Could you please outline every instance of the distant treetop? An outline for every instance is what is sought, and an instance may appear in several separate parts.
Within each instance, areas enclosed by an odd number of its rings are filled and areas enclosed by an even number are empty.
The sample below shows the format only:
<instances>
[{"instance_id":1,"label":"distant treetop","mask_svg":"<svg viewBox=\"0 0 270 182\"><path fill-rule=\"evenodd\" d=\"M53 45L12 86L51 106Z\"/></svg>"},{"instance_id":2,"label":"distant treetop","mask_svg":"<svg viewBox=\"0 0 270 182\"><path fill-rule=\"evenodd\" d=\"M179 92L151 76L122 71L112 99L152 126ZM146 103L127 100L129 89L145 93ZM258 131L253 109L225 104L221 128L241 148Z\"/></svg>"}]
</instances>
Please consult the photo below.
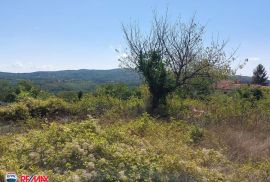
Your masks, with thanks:
<instances>
[{"instance_id":1,"label":"distant treetop","mask_svg":"<svg viewBox=\"0 0 270 182\"><path fill-rule=\"evenodd\" d=\"M263 65L261 64L260 64L254 69L253 73L252 82L253 84L266 85L267 83L268 78L267 73Z\"/></svg>"}]
</instances>

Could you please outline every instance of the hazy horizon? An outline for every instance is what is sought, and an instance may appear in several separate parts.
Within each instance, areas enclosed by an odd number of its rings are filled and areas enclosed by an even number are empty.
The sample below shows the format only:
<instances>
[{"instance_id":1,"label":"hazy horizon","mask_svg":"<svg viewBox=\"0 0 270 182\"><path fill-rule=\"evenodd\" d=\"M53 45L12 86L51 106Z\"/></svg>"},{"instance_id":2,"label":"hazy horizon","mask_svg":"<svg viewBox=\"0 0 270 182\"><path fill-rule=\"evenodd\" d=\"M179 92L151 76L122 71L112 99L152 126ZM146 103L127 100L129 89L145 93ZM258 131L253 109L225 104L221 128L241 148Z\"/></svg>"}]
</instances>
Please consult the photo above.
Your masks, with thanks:
<instances>
[{"instance_id":1,"label":"hazy horizon","mask_svg":"<svg viewBox=\"0 0 270 182\"><path fill-rule=\"evenodd\" d=\"M137 21L142 26L146 28L149 27L154 9L163 15L168 7L170 18L174 19L180 16L185 21L190 19L195 13L199 23L207 25L207 31L206 38L208 39L213 36L229 41L227 49L231 51L238 48L236 55L236 60L232 67L234 68L248 57L249 61L245 67L236 73L245 76L251 76L254 68L260 63L264 65L270 74L270 56L268 50L270 50L270 38L268 34L270 31L270 26L266 23L270 17L270 13L268 9L270 2L266 0L249 2L242 0L237 2L232 0L224 1L215 1L211 0L201 1L194 0L188 1L166 0L157 2L153 0L145 1L141 0L128 2L123 0L115 1L104 0L100 1L89 1L85 0L69 2L63 0L55 1L51 0L43 1L28 0L24 1L16 0L12 1L0 2L0 72L10 72L25 73L39 71L74 70L83 69L90 69L103 70L119 68L118 55L115 51L116 48L120 49L124 46L123 35L121 28L121 23L128 24L133 21Z\"/></svg>"},{"instance_id":2,"label":"hazy horizon","mask_svg":"<svg viewBox=\"0 0 270 182\"><path fill-rule=\"evenodd\" d=\"M22 72L5 72L0 70L0 73L5 73L20 74L29 74L39 72L54 72L69 71L78 71L82 70L95 71L106 71L120 69L124 69L126 68L116 67L118 68L102 69L84 69L86 68L78 69L71 69L55 70L44 70L40 71L36 70L38 71ZM253 75L247 75L239 74L235 74L238 76L245 76L250 77Z\"/></svg>"}]
</instances>

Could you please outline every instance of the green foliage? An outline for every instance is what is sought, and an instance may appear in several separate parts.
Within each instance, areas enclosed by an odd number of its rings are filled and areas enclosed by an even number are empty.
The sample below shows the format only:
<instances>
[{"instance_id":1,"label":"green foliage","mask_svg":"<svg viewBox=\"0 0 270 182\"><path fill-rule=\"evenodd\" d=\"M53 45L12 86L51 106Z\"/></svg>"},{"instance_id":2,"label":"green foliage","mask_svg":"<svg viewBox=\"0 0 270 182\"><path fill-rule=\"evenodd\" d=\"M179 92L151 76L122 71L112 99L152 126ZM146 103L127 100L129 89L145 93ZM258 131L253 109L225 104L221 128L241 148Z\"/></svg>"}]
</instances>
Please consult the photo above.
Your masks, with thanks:
<instances>
[{"instance_id":1,"label":"green foliage","mask_svg":"<svg viewBox=\"0 0 270 182\"><path fill-rule=\"evenodd\" d=\"M28 129L26 133L22 134L18 134L2 135L0 142L0 168L9 171L16 171L17 175L26 174L41 174L48 175L50 180L56 182L77 180L82 181L126 181L130 180L141 181L180 181L184 179L188 181L234 181L252 179L256 179L262 181L267 178L267 172L270 168L268 161L256 164L237 164L230 161L221 153L212 149L200 148L190 144L190 141L197 142L202 140L202 132L200 128L182 121L176 120L167 123L158 121L146 114L128 123L117 123L105 126L100 125L97 120L88 120L63 124L53 123L43 126L37 129Z\"/></svg>"},{"instance_id":2,"label":"green foliage","mask_svg":"<svg viewBox=\"0 0 270 182\"><path fill-rule=\"evenodd\" d=\"M120 116L127 117L132 116L136 116L144 111L144 105L143 100L135 97L133 97L128 100L116 99L118 98L111 97L104 95L95 96L91 94L87 94L89 95L85 95L81 102L80 102L74 106L77 113L84 116L89 115L93 116L94 117L100 117L100 116L116 118Z\"/></svg>"},{"instance_id":3,"label":"green foliage","mask_svg":"<svg viewBox=\"0 0 270 182\"><path fill-rule=\"evenodd\" d=\"M20 100L28 97L37 98L45 97L45 95L48 96L49 94L45 92L40 90L37 86L35 86L32 82L24 80L20 81L15 85L11 85L8 81L4 80L0 80L0 93L1 91L0 101L8 102L9 103L17 101L15 100Z\"/></svg>"},{"instance_id":4,"label":"green foliage","mask_svg":"<svg viewBox=\"0 0 270 182\"><path fill-rule=\"evenodd\" d=\"M70 91L66 91L64 92L60 92L56 95L59 97L68 102L75 102L79 101L78 94L75 92Z\"/></svg>"},{"instance_id":5,"label":"green foliage","mask_svg":"<svg viewBox=\"0 0 270 182\"><path fill-rule=\"evenodd\" d=\"M259 137L267 142L263 145L259 145L259 150L267 150L270 118L270 89L266 87L244 87L226 94L219 92L208 95L206 100L195 97L182 97L177 93L171 93L167 98L167 110L170 118L156 119L145 113L149 92L148 87L144 85L139 88L140 97L133 95L124 99L123 94L130 91L117 86L118 92L101 92L93 94L89 93L84 95L80 101L72 101L68 99L64 99L50 95L42 97L40 91L36 98L25 96L16 102L0 107L0 168L9 171L16 171L18 175L23 174L40 174L49 175L50 181L126 181L130 180L139 181L180 181L184 179L188 181L268 181L270 165L268 156L260 159L248 158L240 162L231 158L239 151L231 149L219 139L224 135L229 138L229 134L223 132L225 127L240 128L241 136L236 135L237 140L251 132L252 138ZM212 136L212 131L220 127L216 134ZM243 141L244 146L254 147ZM212 146L211 140L218 140ZM16 121L9 125L7 121ZM5 173L5 171L0 171L0 176Z\"/></svg>"},{"instance_id":6,"label":"green foliage","mask_svg":"<svg viewBox=\"0 0 270 182\"><path fill-rule=\"evenodd\" d=\"M252 82L252 83L261 85L265 85L268 78L267 75L267 73L263 65L259 64L256 68L253 73Z\"/></svg>"},{"instance_id":7,"label":"green foliage","mask_svg":"<svg viewBox=\"0 0 270 182\"><path fill-rule=\"evenodd\" d=\"M248 87L244 87L238 90L238 92L241 98L251 100L249 101L253 102L257 100L259 100L263 98L263 93L260 88L253 88L249 86Z\"/></svg>"},{"instance_id":8,"label":"green foliage","mask_svg":"<svg viewBox=\"0 0 270 182\"><path fill-rule=\"evenodd\" d=\"M145 180L162 181L186 179L191 180L200 180L204 178L213 181L224 178L219 171L213 171L203 166L199 159L205 158L208 162L216 160L225 160L213 151L211 159L208 159L208 154L198 150L194 150L184 144L186 140L184 136L188 136L187 130L189 130L188 126L183 123L160 124L146 115L139 119L126 125L113 125L105 129L100 128L96 121L90 120L78 123L77 122L63 125L53 123L49 126L44 125L42 130L30 130L26 135L14 135L2 138L0 147L3 154L0 158L1 160L0 167L7 170L16 171L18 175L32 173L49 175L50 181L74 181L75 179L81 181L124 181L130 179L141 181ZM180 153L171 152L171 146L177 143L182 144L177 146L173 151L183 151ZM143 141L137 134L144 128L145 132ZM4 148L9 144L10 138L14 139L11 147ZM168 140L173 134L176 140L172 141ZM155 153L156 146L160 150L159 154ZM135 123L146 123L138 127ZM172 135L167 135L168 130L172 132ZM193 158L198 154L198 158Z\"/></svg>"},{"instance_id":9,"label":"green foliage","mask_svg":"<svg viewBox=\"0 0 270 182\"><path fill-rule=\"evenodd\" d=\"M4 122L9 121L22 121L27 119L31 117L36 118L46 118L44 117L53 118L62 116L66 116L70 115L73 111L70 104L67 103L60 99L54 98L49 98L46 100L40 100L28 98L26 98L17 103L10 104L6 106L0 107L0 121Z\"/></svg>"},{"instance_id":10,"label":"green foliage","mask_svg":"<svg viewBox=\"0 0 270 182\"><path fill-rule=\"evenodd\" d=\"M0 80L0 101L7 102L14 102L16 98L15 90L13 86L14 85L9 84L11 83L5 80Z\"/></svg>"},{"instance_id":11,"label":"green foliage","mask_svg":"<svg viewBox=\"0 0 270 182\"><path fill-rule=\"evenodd\" d=\"M32 82L23 80L18 83L16 87L17 99L21 99L27 97L31 97L36 98L40 92L41 90L35 86Z\"/></svg>"},{"instance_id":12,"label":"green foliage","mask_svg":"<svg viewBox=\"0 0 270 182\"><path fill-rule=\"evenodd\" d=\"M130 99L132 97L140 97L141 94L140 93L137 88L131 87L133 88L129 88L127 85L123 84L106 84L98 86L95 92L95 94L100 95L98 96L104 95L102 96L107 96L119 99L126 100Z\"/></svg>"},{"instance_id":13,"label":"green foliage","mask_svg":"<svg viewBox=\"0 0 270 182\"><path fill-rule=\"evenodd\" d=\"M245 87L233 92L226 95L222 93L217 93L211 96L208 102L204 102L204 107L207 112L203 115L205 121L213 123L221 123L236 124L234 125L240 124L246 127L254 127L260 123L267 126L270 121L268 117L270 112L269 107L270 101L269 92L269 88L260 89L258 88Z\"/></svg>"},{"instance_id":14,"label":"green foliage","mask_svg":"<svg viewBox=\"0 0 270 182\"><path fill-rule=\"evenodd\" d=\"M174 94L171 94L168 98L168 110L169 116L173 118L187 120L192 121L197 120L197 117L199 117L198 113L194 113L193 110L193 109L202 110L205 108L205 104L200 100L193 99L189 98L183 99L185 98L180 97L178 93Z\"/></svg>"},{"instance_id":15,"label":"green foliage","mask_svg":"<svg viewBox=\"0 0 270 182\"><path fill-rule=\"evenodd\" d=\"M29 118L42 118L53 119L61 117L67 118L69 117L84 118L91 117L103 117L108 119L117 118L121 116L126 118L131 117L135 117L145 111L145 107L142 99L132 97L128 100L124 100L111 97L105 95L96 96L92 94L89 94L84 96L81 102L73 102L70 100L68 102L60 98L54 97L49 97L45 100L41 99L37 99L25 97L16 103L8 104L10 105L0 107L0 122L13 121L20 121Z\"/></svg>"},{"instance_id":16,"label":"green foliage","mask_svg":"<svg viewBox=\"0 0 270 182\"><path fill-rule=\"evenodd\" d=\"M183 88L178 91L181 96L185 98L189 98L198 99L204 100L205 99L214 92L214 87L213 89L214 81L210 78L201 77L197 77L190 80L189 84L184 85Z\"/></svg>"},{"instance_id":17,"label":"green foliage","mask_svg":"<svg viewBox=\"0 0 270 182\"><path fill-rule=\"evenodd\" d=\"M83 92L81 91L80 90L77 94L79 101L81 100L83 96Z\"/></svg>"},{"instance_id":18,"label":"green foliage","mask_svg":"<svg viewBox=\"0 0 270 182\"><path fill-rule=\"evenodd\" d=\"M24 101L29 109L29 113L31 117L40 117L45 118L43 117L52 118L63 116L67 117L68 116L72 113L72 109L70 104L60 99L56 98L50 98L44 101L40 100L36 100L30 99Z\"/></svg>"},{"instance_id":19,"label":"green foliage","mask_svg":"<svg viewBox=\"0 0 270 182\"><path fill-rule=\"evenodd\" d=\"M203 129L196 126L194 126L191 130L190 137L191 135L191 142L195 143L195 144L201 141L203 137L204 133L203 135Z\"/></svg>"},{"instance_id":20,"label":"green foliage","mask_svg":"<svg viewBox=\"0 0 270 182\"><path fill-rule=\"evenodd\" d=\"M21 121L26 120L29 116L29 111L27 107L23 104L19 103L14 103L16 104L7 105L9 106L0 107L0 122L15 121Z\"/></svg>"},{"instance_id":21,"label":"green foliage","mask_svg":"<svg viewBox=\"0 0 270 182\"><path fill-rule=\"evenodd\" d=\"M13 92L12 91L12 90L9 91L11 92L4 96L4 97L3 101L5 102L12 103L10 102L15 102L16 100L17 95Z\"/></svg>"},{"instance_id":22,"label":"green foliage","mask_svg":"<svg viewBox=\"0 0 270 182\"><path fill-rule=\"evenodd\" d=\"M141 81L138 74L132 71L123 69L114 69L110 70L72 70L47 72L23 73L6 73L0 72L0 79L8 80L12 83L16 84L19 80L28 80L37 85L43 90L51 92L56 94L60 92L79 92L80 90L84 92L94 91L96 87L101 84L112 83L124 83L130 86L136 86L140 85Z\"/></svg>"},{"instance_id":23,"label":"green foliage","mask_svg":"<svg viewBox=\"0 0 270 182\"><path fill-rule=\"evenodd\" d=\"M5 175L6 175L5 171L1 170L0 171L0 181L2 181L0 182L5 181Z\"/></svg>"},{"instance_id":24,"label":"green foliage","mask_svg":"<svg viewBox=\"0 0 270 182\"><path fill-rule=\"evenodd\" d=\"M138 62L138 66L136 69L143 75L148 86L152 97L151 100L151 113L154 113L157 108L161 105L166 105L166 97L172 89L173 87L172 82L170 74L166 69L165 63L163 61L160 53L156 51L154 51L144 54L141 51ZM163 113L167 112L163 110ZM161 112L158 113L161 114Z\"/></svg>"}]
</instances>

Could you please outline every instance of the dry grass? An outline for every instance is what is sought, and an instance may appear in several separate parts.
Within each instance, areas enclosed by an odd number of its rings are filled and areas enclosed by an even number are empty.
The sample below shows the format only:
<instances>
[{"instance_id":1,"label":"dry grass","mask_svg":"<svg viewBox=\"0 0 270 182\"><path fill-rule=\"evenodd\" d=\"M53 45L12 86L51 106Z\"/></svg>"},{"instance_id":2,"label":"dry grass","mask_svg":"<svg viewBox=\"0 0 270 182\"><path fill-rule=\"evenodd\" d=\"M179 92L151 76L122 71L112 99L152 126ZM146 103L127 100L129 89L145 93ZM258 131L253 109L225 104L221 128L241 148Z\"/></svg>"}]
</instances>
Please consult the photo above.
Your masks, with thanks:
<instances>
[{"instance_id":1,"label":"dry grass","mask_svg":"<svg viewBox=\"0 0 270 182\"><path fill-rule=\"evenodd\" d=\"M233 160L239 162L248 160L255 161L264 160L270 157L270 132L266 130L260 130L260 127L251 129L252 128L243 128L245 127L235 125L233 126L222 124L224 125L213 126L208 128L208 132L206 134L206 138L202 144L206 147L213 148L222 147L226 152L228 157Z\"/></svg>"}]
</instances>

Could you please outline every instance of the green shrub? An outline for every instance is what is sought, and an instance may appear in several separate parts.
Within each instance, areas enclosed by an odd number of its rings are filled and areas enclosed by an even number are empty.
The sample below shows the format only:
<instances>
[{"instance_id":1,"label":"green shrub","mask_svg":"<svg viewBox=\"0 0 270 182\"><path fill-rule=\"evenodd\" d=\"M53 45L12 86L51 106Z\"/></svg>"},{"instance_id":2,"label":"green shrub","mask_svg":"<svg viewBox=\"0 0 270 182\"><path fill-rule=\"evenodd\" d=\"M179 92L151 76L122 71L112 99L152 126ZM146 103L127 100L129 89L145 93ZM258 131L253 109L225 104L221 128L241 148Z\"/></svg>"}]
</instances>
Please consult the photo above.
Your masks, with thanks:
<instances>
[{"instance_id":1,"label":"green shrub","mask_svg":"<svg viewBox=\"0 0 270 182\"><path fill-rule=\"evenodd\" d=\"M78 94L76 92L72 91L66 91L62 92L59 92L57 95L57 96L67 102L75 102L79 101Z\"/></svg>"},{"instance_id":2,"label":"green shrub","mask_svg":"<svg viewBox=\"0 0 270 182\"><path fill-rule=\"evenodd\" d=\"M0 120L3 121L14 121L25 120L31 117L34 118L48 118L65 117L71 115L76 115L70 104L60 99L51 97L46 100L35 99L31 98L25 98L20 101L21 102L16 103L8 104L10 105L0 107Z\"/></svg>"},{"instance_id":3,"label":"green shrub","mask_svg":"<svg viewBox=\"0 0 270 182\"><path fill-rule=\"evenodd\" d=\"M95 92L96 95L101 96L107 96L124 100L127 100L131 98L132 97L138 97L138 99L141 95L140 90L134 87L130 88L127 85L123 84L105 84L98 87L97 88Z\"/></svg>"},{"instance_id":4,"label":"green shrub","mask_svg":"<svg viewBox=\"0 0 270 182\"><path fill-rule=\"evenodd\" d=\"M167 108L168 106L168 111L169 115L171 118L180 119L186 120L191 122L195 122L198 120L197 115L199 113L194 113L193 109L201 110L205 110L206 108L206 104L200 100L190 99L184 99L179 96L180 95L175 94L173 95L171 95L168 99L168 103Z\"/></svg>"},{"instance_id":5,"label":"green shrub","mask_svg":"<svg viewBox=\"0 0 270 182\"><path fill-rule=\"evenodd\" d=\"M195 99L206 100L210 94L211 95L214 91L214 89L213 84L214 86L214 82L211 78L205 77L196 77L198 78L194 78L189 81L189 84L184 85L181 89L177 91L177 95L178 95L184 98L190 98Z\"/></svg>"},{"instance_id":6,"label":"green shrub","mask_svg":"<svg viewBox=\"0 0 270 182\"><path fill-rule=\"evenodd\" d=\"M191 142L196 144L200 142L203 138L204 134L203 129L196 126L192 127L190 134Z\"/></svg>"},{"instance_id":7,"label":"green shrub","mask_svg":"<svg viewBox=\"0 0 270 182\"><path fill-rule=\"evenodd\" d=\"M91 115L91 116L95 117L99 117L103 116L109 119L109 118L113 118L115 119L121 117L132 117L136 116L140 114L145 110L143 100L135 97L131 97L130 99L126 100L119 99L107 96L102 95L100 96L96 96L89 94L83 97L82 101L75 104L73 108L77 111L76 112L83 116Z\"/></svg>"},{"instance_id":8,"label":"green shrub","mask_svg":"<svg viewBox=\"0 0 270 182\"><path fill-rule=\"evenodd\" d=\"M263 93L261 89L257 88L248 87L244 87L240 89L238 89L238 92L240 96L242 99L246 99L250 101L250 102L254 102L259 100L263 98Z\"/></svg>"},{"instance_id":9,"label":"green shrub","mask_svg":"<svg viewBox=\"0 0 270 182\"><path fill-rule=\"evenodd\" d=\"M85 96L81 102L77 103L76 106L75 105L77 111L82 115L92 115L96 117L103 115L105 113L114 107L120 105L121 101L118 99L106 96L94 96L90 94L86 95Z\"/></svg>"},{"instance_id":10,"label":"green shrub","mask_svg":"<svg viewBox=\"0 0 270 182\"><path fill-rule=\"evenodd\" d=\"M29 99L24 101L27 103L27 107L29 108L29 112L32 117L47 117L52 118L62 116L67 116L71 114L72 113L72 109L69 104L61 99L52 97L45 100Z\"/></svg>"},{"instance_id":11,"label":"green shrub","mask_svg":"<svg viewBox=\"0 0 270 182\"><path fill-rule=\"evenodd\" d=\"M22 121L28 118L29 116L29 111L27 107L24 104L20 103L14 103L16 104L12 104L5 106L0 107L0 121L4 122L9 121Z\"/></svg>"}]
</instances>

